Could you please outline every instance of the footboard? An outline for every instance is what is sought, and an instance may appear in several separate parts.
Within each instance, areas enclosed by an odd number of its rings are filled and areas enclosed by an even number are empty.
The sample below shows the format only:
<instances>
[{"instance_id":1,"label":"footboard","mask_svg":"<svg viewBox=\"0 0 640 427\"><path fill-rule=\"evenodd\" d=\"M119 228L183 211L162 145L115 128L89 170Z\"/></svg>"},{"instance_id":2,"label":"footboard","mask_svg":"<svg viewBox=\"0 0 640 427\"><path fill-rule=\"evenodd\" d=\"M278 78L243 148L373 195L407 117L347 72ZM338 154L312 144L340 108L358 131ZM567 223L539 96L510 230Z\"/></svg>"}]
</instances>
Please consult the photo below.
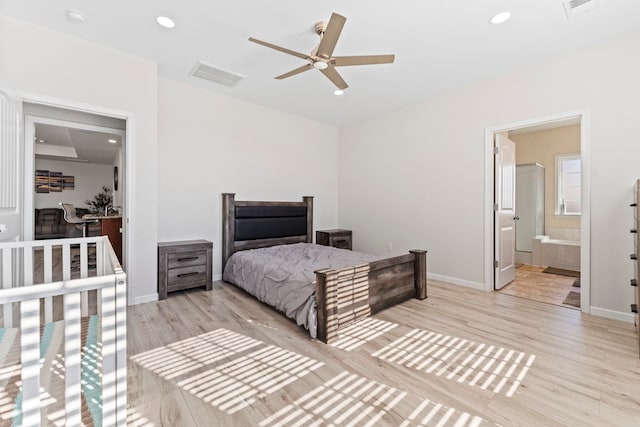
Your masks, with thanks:
<instances>
[{"instance_id":1,"label":"footboard","mask_svg":"<svg viewBox=\"0 0 640 427\"><path fill-rule=\"evenodd\" d=\"M412 250L409 254L380 260L369 263L337 270L325 269L316 271L316 297L318 324L317 338L328 344L337 338L341 329L360 319L412 298L423 299L427 298L426 261L426 250Z\"/></svg>"}]
</instances>

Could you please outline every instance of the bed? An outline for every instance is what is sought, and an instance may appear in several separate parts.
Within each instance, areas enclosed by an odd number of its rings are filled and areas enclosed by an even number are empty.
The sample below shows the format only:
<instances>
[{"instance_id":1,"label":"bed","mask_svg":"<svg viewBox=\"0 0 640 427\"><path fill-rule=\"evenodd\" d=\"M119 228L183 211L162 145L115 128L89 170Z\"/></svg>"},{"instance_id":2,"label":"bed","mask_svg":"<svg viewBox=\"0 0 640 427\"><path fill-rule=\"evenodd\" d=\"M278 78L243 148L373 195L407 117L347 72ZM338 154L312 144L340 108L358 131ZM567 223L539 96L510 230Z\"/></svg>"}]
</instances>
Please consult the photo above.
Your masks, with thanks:
<instances>
[{"instance_id":1,"label":"bed","mask_svg":"<svg viewBox=\"0 0 640 427\"><path fill-rule=\"evenodd\" d=\"M222 257L223 279L241 288L284 313L325 343L331 343L339 337L340 330L363 318L412 298L427 299L426 250L413 250L404 255L386 258L312 244L313 228L313 196L303 197L302 202L236 201L234 193L223 193L223 238ZM287 308L279 299L282 295L294 297ZM295 271L286 263L303 266L301 271ZM252 285L247 282L257 278L260 283Z\"/></svg>"}]
</instances>

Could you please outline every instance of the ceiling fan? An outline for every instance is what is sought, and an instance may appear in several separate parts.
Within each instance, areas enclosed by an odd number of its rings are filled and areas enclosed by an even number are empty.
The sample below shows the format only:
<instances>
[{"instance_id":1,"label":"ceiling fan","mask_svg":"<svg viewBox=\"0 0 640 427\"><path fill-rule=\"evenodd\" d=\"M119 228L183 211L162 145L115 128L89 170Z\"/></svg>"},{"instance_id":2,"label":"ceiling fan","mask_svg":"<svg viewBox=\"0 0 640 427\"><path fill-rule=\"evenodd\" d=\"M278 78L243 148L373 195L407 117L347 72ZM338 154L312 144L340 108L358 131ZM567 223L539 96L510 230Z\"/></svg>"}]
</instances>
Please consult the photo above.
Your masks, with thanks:
<instances>
[{"instance_id":1,"label":"ceiling fan","mask_svg":"<svg viewBox=\"0 0 640 427\"><path fill-rule=\"evenodd\" d=\"M343 56L332 56L340 34L346 21L346 17L333 13L328 23L320 22L316 23L314 28L316 33L320 36L320 43L312 51L309 55L294 51L250 37L249 41L253 42L308 61L308 63L300 67L278 76L274 79L284 79L312 69L320 70L338 89L343 90L347 88L347 84L334 67L392 63L396 59L394 55Z\"/></svg>"}]
</instances>

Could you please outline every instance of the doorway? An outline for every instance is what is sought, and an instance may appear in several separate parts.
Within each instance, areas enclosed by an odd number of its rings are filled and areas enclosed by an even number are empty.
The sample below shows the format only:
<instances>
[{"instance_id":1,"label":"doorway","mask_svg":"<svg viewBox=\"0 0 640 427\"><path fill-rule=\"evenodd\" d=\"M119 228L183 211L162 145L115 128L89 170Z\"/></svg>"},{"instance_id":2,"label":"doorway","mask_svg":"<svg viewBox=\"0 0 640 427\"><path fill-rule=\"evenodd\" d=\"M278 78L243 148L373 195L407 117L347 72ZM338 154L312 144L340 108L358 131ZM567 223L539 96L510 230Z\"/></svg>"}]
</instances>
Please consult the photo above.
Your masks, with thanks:
<instances>
[{"instance_id":1,"label":"doorway","mask_svg":"<svg viewBox=\"0 0 640 427\"><path fill-rule=\"evenodd\" d=\"M57 108L25 103L25 155L23 236L28 240L64 238L100 235L107 235L122 266L126 269L126 222L121 219L126 218L125 167L126 121ZM74 224L68 222L64 210L60 208L63 203L72 206L76 218L84 218L86 222Z\"/></svg>"},{"instance_id":2,"label":"doorway","mask_svg":"<svg viewBox=\"0 0 640 427\"><path fill-rule=\"evenodd\" d=\"M487 211L485 237L485 289L489 291L502 289L500 292L567 307L578 307L585 312L589 312L590 275L589 248L589 158L588 111L575 111L486 129L485 141L488 157L486 164ZM499 146L495 153L494 146ZM522 197L528 191L528 196Z\"/></svg>"}]
</instances>

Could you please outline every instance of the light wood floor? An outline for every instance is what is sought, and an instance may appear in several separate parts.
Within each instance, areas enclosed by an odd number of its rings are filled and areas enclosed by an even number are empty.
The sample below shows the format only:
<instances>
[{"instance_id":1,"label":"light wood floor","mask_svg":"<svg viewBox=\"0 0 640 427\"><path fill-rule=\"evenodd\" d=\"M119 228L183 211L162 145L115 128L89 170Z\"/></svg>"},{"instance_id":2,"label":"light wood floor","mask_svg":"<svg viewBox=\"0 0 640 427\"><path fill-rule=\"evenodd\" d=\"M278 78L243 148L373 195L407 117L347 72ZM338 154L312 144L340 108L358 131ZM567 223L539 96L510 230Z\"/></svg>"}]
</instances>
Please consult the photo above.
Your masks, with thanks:
<instances>
[{"instance_id":1,"label":"light wood floor","mask_svg":"<svg viewBox=\"0 0 640 427\"><path fill-rule=\"evenodd\" d=\"M171 294L167 300L130 307L128 314L129 422L136 426L305 426L309 425L438 426L516 425L623 426L640 425L640 362L634 326L551 305L430 281L428 300L412 300L378 314L350 331L350 337L334 347L310 340L305 330L231 285L218 281L211 292L197 290Z\"/></svg>"},{"instance_id":2,"label":"light wood floor","mask_svg":"<svg viewBox=\"0 0 640 427\"><path fill-rule=\"evenodd\" d=\"M569 276L545 273L542 271L547 267L534 266L523 264L516 267L516 279L498 292L529 299L535 301L552 304L574 309L579 309L579 307L574 307L563 303L569 292L580 292L580 288L572 286L576 278Z\"/></svg>"}]
</instances>

